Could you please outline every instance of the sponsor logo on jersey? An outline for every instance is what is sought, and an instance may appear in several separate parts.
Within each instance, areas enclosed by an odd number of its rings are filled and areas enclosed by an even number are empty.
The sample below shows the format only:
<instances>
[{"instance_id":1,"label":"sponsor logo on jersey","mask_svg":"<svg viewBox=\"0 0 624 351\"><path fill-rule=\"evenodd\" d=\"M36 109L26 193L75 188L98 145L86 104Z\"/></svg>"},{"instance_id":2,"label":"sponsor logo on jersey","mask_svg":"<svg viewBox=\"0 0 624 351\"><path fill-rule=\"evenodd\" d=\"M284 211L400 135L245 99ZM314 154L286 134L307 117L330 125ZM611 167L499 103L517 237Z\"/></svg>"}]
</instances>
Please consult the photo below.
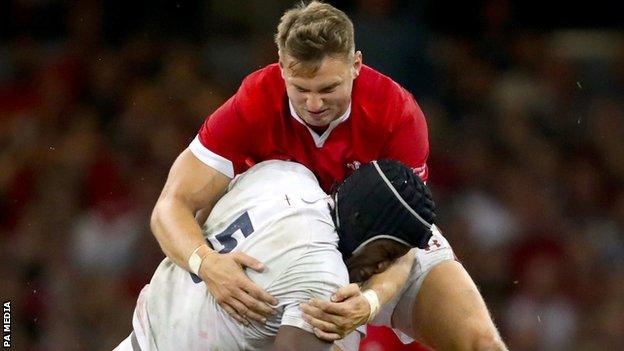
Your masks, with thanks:
<instances>
[{"instance_id":1,"label":"sponsor logo on jersey","mask_svg":"<svg viewBox=\"0 0 624 351\"><path fill-rule=\"evenodd\" d=\"M425 165L424 163L423 165L419 167L415 167L411 168L414 174L415 174L421 178L425 175L427 167L426 163Z\"/></svg>"},{"instance_id":2,"label":"sponsor logo on jersey","mask_svg":"<svg viewBox=\"0 0 624 351\"><path fill-rule=\"evenodd\" d=\"M360 168L361 164L361 162L356 160L353 161L346 164L346 167L354 171Z\"/></svg>"}]
</instances>

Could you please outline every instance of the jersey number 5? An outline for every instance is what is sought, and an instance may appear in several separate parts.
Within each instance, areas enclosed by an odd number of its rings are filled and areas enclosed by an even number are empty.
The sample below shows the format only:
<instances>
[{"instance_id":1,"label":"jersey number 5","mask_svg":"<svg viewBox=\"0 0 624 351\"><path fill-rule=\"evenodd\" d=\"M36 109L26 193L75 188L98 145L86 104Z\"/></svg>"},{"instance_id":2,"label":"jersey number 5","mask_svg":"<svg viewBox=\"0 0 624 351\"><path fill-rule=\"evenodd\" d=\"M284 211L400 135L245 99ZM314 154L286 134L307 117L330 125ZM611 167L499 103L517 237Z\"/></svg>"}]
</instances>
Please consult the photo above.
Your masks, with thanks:
<instances>
[{"instance_id":1,"label":"jersey number 5","mask_svg":"<svg viewBox=\"0 0 624 351\"><path fill-rule=\"evenodd\" d=\"M229 253L237 246L239 242L243 240L254 232L253 226L249 216L248 212L245 212L233 222L223 231L212 238L208 239L214 250L220 253ZM197 283L201 282L201 278L191 272L191 277L194 282Z\"/></svg>"},{"instance_id":2,"label":"jersey number 5","mask_svg":"<svg viewBox=\"0 0 624 351\"><path fill-rule=\"evenodd\" d=\"M249 216L248 212L245 212L240 216L222 232L218 234L213 238L208 238L214 250L220 253L229 253L238 245L239 241L243 240L254 232L254 229Z\"/></svg>"}]
</instances>

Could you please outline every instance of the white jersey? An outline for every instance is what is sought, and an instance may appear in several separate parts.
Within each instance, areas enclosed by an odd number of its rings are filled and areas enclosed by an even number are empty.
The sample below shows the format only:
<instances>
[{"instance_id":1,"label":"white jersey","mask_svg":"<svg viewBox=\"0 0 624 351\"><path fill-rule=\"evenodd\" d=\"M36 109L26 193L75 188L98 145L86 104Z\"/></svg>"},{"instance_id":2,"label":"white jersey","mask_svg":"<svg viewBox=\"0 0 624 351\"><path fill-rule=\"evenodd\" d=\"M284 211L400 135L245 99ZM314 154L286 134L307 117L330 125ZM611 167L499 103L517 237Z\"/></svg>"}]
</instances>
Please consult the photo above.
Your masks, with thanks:
<instances>
[{"instance_id":1,"label":"white jersey","mask_svg":"<svg viewBox=\"0 0 624 351\"><path fill-rule=\"evenodd\" d=\"M290 325L312 332L312 327L302 319L299 304L314 297L326 299L340 287L348 284L348 273L336 246L338 240L328 208L329 197L321 189L314 175L304 166L294 163L274 160L260 163L233 180L229 190L215 206L203 228L205 237L217 252L241 251L263 262L267 268L262 274L247 268L246 274L258 285L278 300L278 315L269 319L266 324L252 322L249 326L240 325L221 309L200 280L168 259L162 261L149 284L144 288L139 297L133 323L135 336L132 344L142 350L253 350L264 349L271 345L280 325Z\"/></svg>"}]
</instances>

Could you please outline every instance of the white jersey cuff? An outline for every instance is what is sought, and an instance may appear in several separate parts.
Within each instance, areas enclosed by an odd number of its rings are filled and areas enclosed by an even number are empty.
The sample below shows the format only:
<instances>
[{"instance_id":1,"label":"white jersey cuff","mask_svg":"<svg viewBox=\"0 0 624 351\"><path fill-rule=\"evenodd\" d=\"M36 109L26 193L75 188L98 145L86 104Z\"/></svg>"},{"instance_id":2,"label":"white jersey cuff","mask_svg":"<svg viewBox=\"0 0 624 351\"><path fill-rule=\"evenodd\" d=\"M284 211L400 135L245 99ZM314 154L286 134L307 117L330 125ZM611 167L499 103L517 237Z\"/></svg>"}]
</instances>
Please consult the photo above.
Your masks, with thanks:
<instances>
[{"instance_id":1,"label":"white jersey cuff","mask_svg":"<svg viewBox=\"0 0 624 351\"><path fill-rule=\"evenodd\" d=\"M302 317L298 317L287 315L282 315L281 325L287 325L296 327L311 333L314 333L313 328L313 326L308 323L301 318Z\"/></svg>"},{"instance_id":2,"label":"white jersey cuff","mask_svg":"<svg viewBox=\"0 0 624 351\"><path fill-rule=\"evenodd\" d=\"M234 178L234 170L232 161L229 160L211 151L204 146L199 139L199 136L196 136L192 142L190 143L189 148L194 155L201 161L205 164L213 168L231 179Z\"/></svg>"}]
</instances>

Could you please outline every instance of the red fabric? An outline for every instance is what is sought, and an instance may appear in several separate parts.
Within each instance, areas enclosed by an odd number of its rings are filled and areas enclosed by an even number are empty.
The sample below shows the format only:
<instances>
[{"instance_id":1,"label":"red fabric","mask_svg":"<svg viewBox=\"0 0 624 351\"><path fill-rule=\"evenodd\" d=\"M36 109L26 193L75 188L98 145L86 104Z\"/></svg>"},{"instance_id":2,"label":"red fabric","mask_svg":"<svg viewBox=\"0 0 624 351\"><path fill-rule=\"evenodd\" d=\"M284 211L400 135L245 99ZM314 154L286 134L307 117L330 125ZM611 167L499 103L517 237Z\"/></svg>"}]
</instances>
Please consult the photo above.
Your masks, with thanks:
<instances>
[{"instance_id":1,"label":"red fabric","mask_svg":"<svg viewBox=\"0 0 624 351\"><path fill-rule=\"evenodd\" d=\"M433 349L421 345L417 342L405 345L400 340L390 328L384 327L367 326L367 337L361 341L359 350L362 351L429 351Z\"/></svg>"},{"instance_id":2,"label":"red fabric","mask_svg":"<svg viewBox=\"0 0 624 351\"><path fill-rule=\"evenodd\" d=\"M389 78L366 66L362 67L359 77L354 82L350 117L334 129L321 148L317 148L309 131L304 125L291 116L284 82L278 64L272 64L248 76L243 82L237 93L205 120L199 132L199 139L204 146L213 152L233 162L235 174L244 172L252 164L271 159L293 160L307 166L316 174L324 190L329 191L332 185L341 181L360 163L365 163L375 159L388 158L401 161L411 167L426 181L427 175L426 161L429 150L427 127L424 116L411 94Z\"/></svg>"}]
</instances>

